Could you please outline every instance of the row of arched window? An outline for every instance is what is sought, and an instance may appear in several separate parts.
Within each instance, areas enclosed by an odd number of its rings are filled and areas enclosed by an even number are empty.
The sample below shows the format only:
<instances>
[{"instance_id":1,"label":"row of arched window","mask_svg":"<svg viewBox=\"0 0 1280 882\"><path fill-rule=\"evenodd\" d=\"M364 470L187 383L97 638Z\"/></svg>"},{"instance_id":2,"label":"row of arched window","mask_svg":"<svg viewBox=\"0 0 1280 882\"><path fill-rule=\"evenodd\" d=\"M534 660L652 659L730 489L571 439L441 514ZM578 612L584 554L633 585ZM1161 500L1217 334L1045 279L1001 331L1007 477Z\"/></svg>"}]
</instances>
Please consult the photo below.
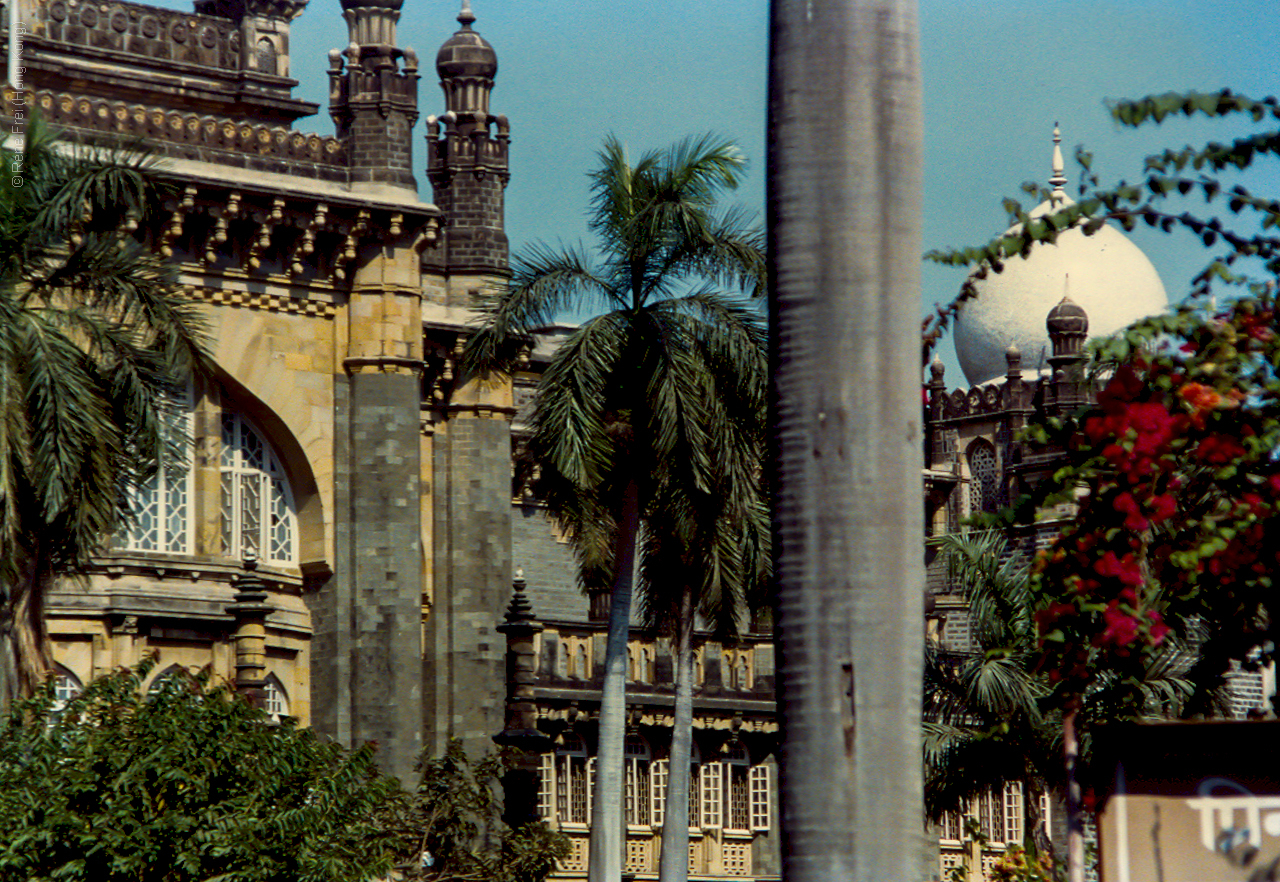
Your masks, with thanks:
<instances>
[{"instance_id":1,"label":"row of arched window","mask_svg":"<svg viewBox=\"0 0 1280 882\"><path fill-rule=\"evenodd\" d=\"M1022 784L1018 782L1009 782L1000 790L989 791L967 802L963 811L945 813L940 826L940 838L944 844L960 844L967 836L965 819L976 821L978 829L987 843L996 846L1022 843L1024 836L1025 823ZM1050 804L1047 794L1039 794L1031 797L1038 800L1040 815L1047 826L1049 821Z\"/></svg>"},{"instance_id":2,"label":"row of arched window","mask_svg":"<svg viewBox=\"0 0 1280 882\"><path fill-rule=\"evenodd\" d=\"M560 635L558 674L569 679L590 679L592 675L591 638ZM747 690L752 689L751 650L723 650L721 672L723 685L728 689ZM650 644L636 642L628 645L627 682L641 684L656 684L656 648ZM694 676L696 685L706 684L705 650L700 648L694 651Z\"/></svg>"},{"instance_id":3,"label":"row of arched window","mask_svg":"<svg viewBox=\"0 0 1280 882\"><path fill-rule=\"evenodd\" d=\"M746 746L732 741L718 758L703 763L695 743L690 772L689 823L690 830L717 829L747 833L768 831L772 825L772 766L762 763L753 765ZM596 763L579 734L565 732L554 754L543 755L539 791L539 814L544 820L565 825L587 825L590 820ZM624 813L628 827L660 829L665 819L669 759L653 759L648 743L639 735L629 735L625 743Z\"/></svg>"},{"instance_id":4,"label":"row of arched window","mask_svg":"<svg viewBox=\"0 0 1280 882\"><path fill-rule=\"evenodd\" d=\"M276 453L255 427L240 414L224 410L221 417L221 452L219 458L219 526L222 555L239 559L251 554L269 564L288 566L297 563L296 509L285 472ZM170 426L172 448L180 454L167 456L150 481L135 494L132 503L134 516L118 543L127 551L191 554L194 550L194 475L191 466L194 457L193 406L190 391L176 403Z\"/></svg>"},{"instance_id":5,"label":"row of arched window","mask_svg":"<svg viewBox=\"0 0 1280 882\"><path fill-rule=\"evenodd\" d=\"M276 674L268 674L263 684L264 699L263 708L270 716L273 721L289 715L289 702L287 692ZM59 711L83 690L83 683L74 673L59 664L55 669L53 679L54 701L53 711ZM187 670L179 665L172 665L154 676L147 688L147 695L158 693L171 678L187 676Z\"/></svg>"}]
</instances>

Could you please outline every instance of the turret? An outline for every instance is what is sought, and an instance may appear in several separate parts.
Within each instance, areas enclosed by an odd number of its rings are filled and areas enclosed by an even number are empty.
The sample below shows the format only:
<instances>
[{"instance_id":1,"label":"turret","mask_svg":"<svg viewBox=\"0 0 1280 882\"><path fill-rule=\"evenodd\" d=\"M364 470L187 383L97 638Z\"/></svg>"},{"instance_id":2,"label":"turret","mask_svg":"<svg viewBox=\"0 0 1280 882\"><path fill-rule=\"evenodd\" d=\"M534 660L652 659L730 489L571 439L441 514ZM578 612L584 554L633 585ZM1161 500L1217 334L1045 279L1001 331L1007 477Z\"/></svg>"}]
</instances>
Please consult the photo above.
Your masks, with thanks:
<instances>
[{"instance_id":1,"label":"turret","mask_svg":"<svg viewBox=\"0 0 1280 882\"><path fill-rule=\"evenodd\" d=\"M490 44L472 28L475 17L466 1L457 19L462 27L440 47L436 65L447 108L442 116L427 118L427 172L433 188L434 201L449 219L445 247L436 259L445 262L441 269L453 275L505 274L508 263L508 242L504 227L504 190L509 179L508 155L509 125L506 116L490 114L490 97L497 69L497 57Z\"/></svg>"},{"instance_id":2,"label":"turret","mask_svg":"<svg viewBox=\"0 0 1280 882\"><path fill-rule=\"evenodd\" d=\"M356 186L392 186L417 191L412 169L411 130L418 117L417 99L418 61L411 49L400 50L396 44L396 28L403 0L341 0L349 32L349 47L329 52L330 110L338 138L346 143L350 165L350 182Z\"/></svg>"},{"instance_id":3,"label":"turret","mask_svg":"<svg viewBox=\"0 0 1280 882\"><path fill-rule=\"evenodd\" d=\"M1050 394L1047 398L1051 411L1060 413L1073 409L1086 401L1086 391L1083 385L1084 343L1088 336L1089 320L1085 310L1067 295L1046 316L1046 327L1051 341L1052 353L1048 360L1051 366Z\"/></svg>"}]
</instances>

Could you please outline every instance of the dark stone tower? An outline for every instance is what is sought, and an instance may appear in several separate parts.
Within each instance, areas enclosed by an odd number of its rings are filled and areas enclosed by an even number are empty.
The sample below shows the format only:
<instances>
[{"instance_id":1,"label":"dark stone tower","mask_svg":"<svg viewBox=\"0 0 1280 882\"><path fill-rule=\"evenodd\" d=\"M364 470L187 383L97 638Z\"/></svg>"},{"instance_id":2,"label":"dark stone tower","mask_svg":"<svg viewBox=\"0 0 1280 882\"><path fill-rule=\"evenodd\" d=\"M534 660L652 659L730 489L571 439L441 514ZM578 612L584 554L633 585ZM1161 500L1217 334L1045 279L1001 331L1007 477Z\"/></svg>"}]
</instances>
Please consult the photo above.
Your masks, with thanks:
<instances>
[{"instance_id":1,"label":"dark stone tower","mask_svg":"<svg viewBox=\"0 0 1280 882\"><path fill-rule=\"evenodd\" d=\"M1084 388L1083 368L1085 359L1084 344L1088 335L1089 322L1085 310L1065 295L1062 300L1047 314L1046 323L1052 346L1052 355L1048 358L1051 368L1051 376L1046 391L1045 407L1051 414L1069 411L1085 403L1088 391Z\"/></svg>"},{"instance_id":2,"label":"dark stone tower","mask_svg":"<svg viewBox=\"0 0 1280 882\"><path fill-rule=\"evenodd\" d=\"M415 784L414 766L422 747L421 619L424 582L420 410L423 355L421 244L431 238L415 218L429 211L417 198L411 167L411 127L416 117L416 59L394 45L401 0L342 0L351 43L344 52L330 52L331 110L348 152L351 190L367 201L347 227L353 257L349 293L341 311L346 323L346 347L335 389L335 566L330 605L318 628L317 725L346 743L378 742L378 763L408 786Z\"/></svg>"},{"instance_id":3,"label":"dark stone tower","mask_svg":"<svg viewBox=\"0 0 1280 882\"><path fill-rule=\"evenodd\" d=\"M427 118L427 173L433 187L434 201L449 219L442 256L451 274L506 274L508 259L508 241L504 229L504 190L509 179L508 161L509 125L506 117L489 113L489 99L498 65L495 51L471 26L475 19L467 3L457 18L462 26L439 50L436 65L446 101L446 111L440 118Z\"/></svg>"},{"instance_id":4,"label":"dark stone tower","mask_svg":"<svg viewBox=\"0 0 1280 882\"><path fill-rule=\"evenodd\" d=\"M347 49L330 51L330 109L338 138L347 145L352 184L381 184L417 190L412 168L411 130L417 118L417 56L411 51L396 47L396 28L403 0L342 0L342 9L349 28L350 41Z\"/></svg>"},{"instance_id":5,"label":"dark stone tower","mask_svg":"<svg viewBox=\"0 0 1280 882\"><path fill-rule=\"evenodd\" d=\"M504 188L508 179L508 126L506 118L489 114L489 98L497 68L496 53L471 27L474 17L465 2L458 19L462 26L440 49L437 62L448 110L440 118L427 118L428 170L436 204L447 218L441 245L424 253L427 344L440 371L431 378L427 415L433 486L433 537L430 612L424 626L423 705L427 749L440 753L451 738L459 738L473 756L492 749L492 737L503 729L505 642L496 629L495 614L505 606L512 579L511 419L514 414L511 380L504 377L469 377L458 373L456 360L470 331L476 294L501 285L507 274L508 245L504 230Z\"/></svg>"}]
</instances>

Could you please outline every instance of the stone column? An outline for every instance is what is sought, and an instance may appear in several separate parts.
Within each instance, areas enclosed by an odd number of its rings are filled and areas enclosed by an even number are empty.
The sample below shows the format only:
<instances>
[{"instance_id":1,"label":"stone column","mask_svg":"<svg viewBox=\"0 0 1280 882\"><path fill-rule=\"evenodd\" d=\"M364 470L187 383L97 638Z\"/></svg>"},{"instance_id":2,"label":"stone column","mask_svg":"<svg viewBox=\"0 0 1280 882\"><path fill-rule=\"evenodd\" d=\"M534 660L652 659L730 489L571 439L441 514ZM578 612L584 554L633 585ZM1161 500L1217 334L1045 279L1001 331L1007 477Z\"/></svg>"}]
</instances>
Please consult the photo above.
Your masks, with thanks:
<instances>
[{"instance_id":1,"label":"stone column","mask_svg":"<svg viewBox=\"0 0 1280 882\"><path fill-rule=\"evenodd\" d=\"M265 584L257 571L258 562L255 556L249 555L243 561L244 573L236 579L237 591L227 610L235 619L233 638L235 650L235 667L234 682L236 690L243 695L256 707L262 707L265 699L266 661L266 618L273 608L265 602L268 596Z\"/></svg>"},{"instance_id":2,"label":"stone column","mask_svg":"<svg viewBox=\"0 0 1280 882\"><path fill-rule=\"evenodd\" d=\"M504 777L504 821L513 828L538 820L537 797L539 786L540 755L553 749L552 739L536 729L537 710L533 686L537 680L534 636L542 630L542 625L536 621L530 604L524 592L526 582L519 570L513 583L514 592L503 623L496 627L506 638L506 681L507 685L505 709L506 723L504 730L493 738L497 745L514 749L513 763Z\"/></svg>"}]
</instances>

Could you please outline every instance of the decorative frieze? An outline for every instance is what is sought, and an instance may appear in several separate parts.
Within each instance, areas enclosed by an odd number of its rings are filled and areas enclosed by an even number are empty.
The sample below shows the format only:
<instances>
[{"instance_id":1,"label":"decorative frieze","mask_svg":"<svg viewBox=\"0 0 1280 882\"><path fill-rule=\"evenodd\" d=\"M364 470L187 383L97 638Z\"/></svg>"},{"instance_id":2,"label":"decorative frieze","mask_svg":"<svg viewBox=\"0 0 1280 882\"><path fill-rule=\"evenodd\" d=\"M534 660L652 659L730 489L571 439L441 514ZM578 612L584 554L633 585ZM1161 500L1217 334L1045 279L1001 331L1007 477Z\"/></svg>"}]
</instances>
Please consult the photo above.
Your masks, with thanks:
<instances>
[{"instance_id":1,"label":"decorative frieze","mask_svg":"<svg viewBox=\"0 0 1280 882\"><path fill-rule=\"evenodd\" d=\"M262 310L273 312L295 314L330 319L334 318L336 311L334 304L330 302L298 298L279 294L257 293L247 291L222 288L193 286L185 289L190 296L216 305Z\"/></svg>"},{"instance_id":2,"label":"decorative frieze","mask_svg":"<svg viewBox=\"0 0 1280 882\"><path fill-rule=\"evenodd\" d=\"M296 131L286 126L254 123L118 101L35 89L32 99L49 121L59 127L108 133L144 139L165 147L168 154L185 158L225 161L227 154L276 160L292 174L332 180L345 180L347 162L346 147L334 137ZM306 174L307 166L315 166L314 174Z\"/></svg>"},{"instance_id":3,"label":"decorative frieze","mask_svg":"<svg viewBox=\"0 0 1280 882\"><path fill-rule=\"evenodd\" d=\"M240 70L241 64L241 33L237 22L226 18L188 13L131 3L102 3L79 0L53 0L37 3L34 10L34 33L51 41L94 49L119 51L154 59L186 63L230 71Z\"/></svg>"}]
</instances>

